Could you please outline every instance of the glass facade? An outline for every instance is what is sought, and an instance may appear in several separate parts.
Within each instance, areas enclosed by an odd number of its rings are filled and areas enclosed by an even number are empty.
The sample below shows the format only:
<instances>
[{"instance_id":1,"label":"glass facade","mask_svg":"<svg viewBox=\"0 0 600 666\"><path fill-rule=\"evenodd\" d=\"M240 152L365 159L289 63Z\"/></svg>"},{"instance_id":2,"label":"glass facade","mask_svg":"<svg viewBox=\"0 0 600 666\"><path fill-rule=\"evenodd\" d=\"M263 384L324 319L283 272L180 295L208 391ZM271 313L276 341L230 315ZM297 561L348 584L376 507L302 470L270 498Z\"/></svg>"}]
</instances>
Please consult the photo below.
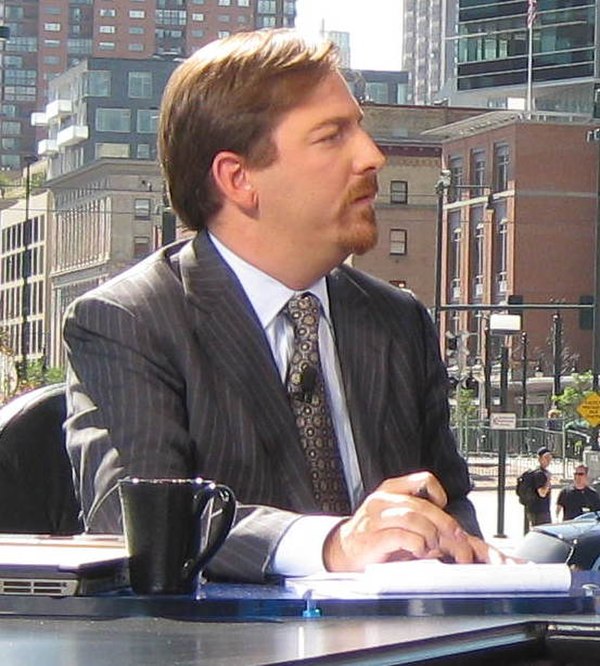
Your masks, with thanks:
<instances>
[{"instance_id":1,"label":"glass facade","mask_svg":"<svg viewBox=\"0 0 600 666\"><path fill-rule=\"evenodd\" d=\"M457 61L458 91L464 91L503 86L526 84L528 54L527 1L521 0L459 0L459 29L456 53ZM590 0L538 0L536 17L533 26L533 83L593 77L595 60L595 31L596 3Z\"/></svg>"}]
</instances>

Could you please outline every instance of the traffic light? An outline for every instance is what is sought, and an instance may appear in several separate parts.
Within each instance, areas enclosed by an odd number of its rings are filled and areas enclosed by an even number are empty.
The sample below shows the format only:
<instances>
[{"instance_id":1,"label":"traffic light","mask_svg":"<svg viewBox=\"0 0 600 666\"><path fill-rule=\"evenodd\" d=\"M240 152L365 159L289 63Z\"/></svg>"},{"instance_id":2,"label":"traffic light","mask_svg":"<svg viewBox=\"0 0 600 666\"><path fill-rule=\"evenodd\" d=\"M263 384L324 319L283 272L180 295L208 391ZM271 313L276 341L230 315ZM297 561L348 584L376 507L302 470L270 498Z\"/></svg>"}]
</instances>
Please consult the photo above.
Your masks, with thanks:
<instances>
[{"instance_id":1,"label":"traffic light","mask_svg":"<svg viewBox=\"0 0 600 666\"><path fill-rule=\"evenodd\" d=\"M473 392L473 395L477 397L479 389L479 384L478 380L474 378L472 374L470 374L464 379L463 384L465 389Z\"/></svg>"},{"instance_id":2,"label":"traffic light","mask_svg":"<svg viewBox=\"0 0 600 666\"><path fill-rule=\"evenodd\" d=\"M446 344L446 357L451 358L455 356L458 350L458 336L451 333L450 332L446 332L445 340Z\"/></svg>"},{"instance_id":3,"label":"traffic light","mask_svg":"<svg viewBox=\"0 0 600 666\"><path fill-rule=\"evenodd\" d=\"M459 383L459 379L457 377L453 376L449 376L448 379L448 385L450 394L455 392L457 388Z\"/></svg>"}]
</instances>

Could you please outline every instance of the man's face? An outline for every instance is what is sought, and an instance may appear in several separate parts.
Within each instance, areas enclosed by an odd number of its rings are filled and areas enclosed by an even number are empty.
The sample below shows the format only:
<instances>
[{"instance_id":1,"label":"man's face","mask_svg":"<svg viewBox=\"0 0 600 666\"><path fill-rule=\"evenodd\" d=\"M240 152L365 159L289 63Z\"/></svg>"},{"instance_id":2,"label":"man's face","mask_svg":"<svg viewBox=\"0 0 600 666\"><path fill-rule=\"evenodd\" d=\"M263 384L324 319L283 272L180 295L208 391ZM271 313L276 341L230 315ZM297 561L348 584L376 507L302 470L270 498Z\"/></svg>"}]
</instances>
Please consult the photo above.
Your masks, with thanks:
<instances>
[{"instance_id":1,"label":"man's face","mask_svg":"<svg viewBox=\"0 0 600 666\"><path fill-rule=\"evenodd\" d=\"M308 261L337 264L352 252L362 253L374 246L377 238L374 209L377 186L376 173L384 165L384 157L361 126L362 113L339 73L330 73L301 104L285 114L273 131L272 137L277 153L276 161L264 168L250 169L251 179L258 193L259 216L265 232L272 242L293 252L303 253Z\"/></svg>"},{"instance_id":2,"label":"man's face","mask_svg":"<svg viewBox=\"0 0 600 666\"><path fill-rule=\"evenodd\" d=\"M546 469L550 464L552 460L552 455L549 451L540 456L539 460L540 462L540 466L544 469Z\"/></svg>"},{"instance_id":3,"label":"man's face","mask_svg":"<svg viewBox=\"0 0 600 666\"><path fill-rule=\"evenodd\" d=\"M579 467L575 469L574 476L574 484L576 488L580 489L585 488L588 484L588 478L587 471L583 468Z\"/></svg>"}]
</instances>

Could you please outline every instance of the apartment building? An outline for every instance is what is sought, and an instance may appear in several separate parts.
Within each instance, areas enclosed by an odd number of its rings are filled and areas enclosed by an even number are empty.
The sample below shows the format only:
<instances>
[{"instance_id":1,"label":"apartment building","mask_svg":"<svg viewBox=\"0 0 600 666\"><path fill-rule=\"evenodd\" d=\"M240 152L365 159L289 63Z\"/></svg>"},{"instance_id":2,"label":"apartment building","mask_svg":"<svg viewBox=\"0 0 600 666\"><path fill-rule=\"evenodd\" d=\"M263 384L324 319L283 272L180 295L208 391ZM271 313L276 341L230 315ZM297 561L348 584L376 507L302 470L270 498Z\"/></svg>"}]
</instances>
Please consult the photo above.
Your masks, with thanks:
<instances>
[{"instance_id":1,"label":"apartment building","mask_svg":"<svg viewBox=\"0 0 600 666\"><path fill-rule=\"evenodd\" d=\"M144 60L154 57L184 57L208 42L236 31L260 27L292 27L295 20L295 0L115 0L109 3L104 0L0 0L0 19L11 32L0 53L0 169L20 170L24 165L26 157L34 153L39 135L30 123L30 115L53 101L48 97L49 84L56 76L87 58L134 58Z\"/></svg>"},{"instance_id":2,"label":"apartment building","mask_svg":"<svg viewBox=\"0 0 600 666\"><path fill-rule=\"evenodd\" d=\"M583 371L591 367L592 335L590 314L561 306L591 302L594 292L596 243L598 147L586 139L591 126L582 119L512 113L497 111L429 132L443 140L443 163L452 176L443 205L442 232L443 241L442 302L458 308L442 313L442 339L447 331L464 344L458 361L464 366L480 366L486 357L485 332L491 312L484 305L522 304L522 331L527 333L528 375L537 371L549 376L553 371L553 316L561 314L561 373L568 374L574 367ZM494 336L491 352L495 359L500 344L509 344L511 366L519 368L523 351L519 335L504 339ZM544 305L540 310L528 305Z\"/></svg>"}]
</instances>

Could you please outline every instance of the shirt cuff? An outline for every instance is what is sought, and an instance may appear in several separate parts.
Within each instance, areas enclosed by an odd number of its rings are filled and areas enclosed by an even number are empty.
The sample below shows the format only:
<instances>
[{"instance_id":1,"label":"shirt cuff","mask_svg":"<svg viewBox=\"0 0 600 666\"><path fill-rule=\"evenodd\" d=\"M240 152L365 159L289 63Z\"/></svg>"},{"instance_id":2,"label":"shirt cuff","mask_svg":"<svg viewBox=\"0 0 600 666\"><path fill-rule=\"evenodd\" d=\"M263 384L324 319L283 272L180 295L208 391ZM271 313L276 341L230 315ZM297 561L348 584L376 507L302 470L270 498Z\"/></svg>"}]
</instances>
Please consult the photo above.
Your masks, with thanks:
<instances>
[{"instance_id":1,"label":"shirt cuff","mask_svg":"<svg viewBox=\"0 0 600 666\"><path fill-rule=\"evenodd\" d=\"M320 516L303 516L291 524L279 542L273 556L270 567L271 573L286 576L305 576L325 572L325 567L323 561L323 546L326 538L333 528L344 519L339 517L318 515Z\"/></svg>"}]
</instances>

